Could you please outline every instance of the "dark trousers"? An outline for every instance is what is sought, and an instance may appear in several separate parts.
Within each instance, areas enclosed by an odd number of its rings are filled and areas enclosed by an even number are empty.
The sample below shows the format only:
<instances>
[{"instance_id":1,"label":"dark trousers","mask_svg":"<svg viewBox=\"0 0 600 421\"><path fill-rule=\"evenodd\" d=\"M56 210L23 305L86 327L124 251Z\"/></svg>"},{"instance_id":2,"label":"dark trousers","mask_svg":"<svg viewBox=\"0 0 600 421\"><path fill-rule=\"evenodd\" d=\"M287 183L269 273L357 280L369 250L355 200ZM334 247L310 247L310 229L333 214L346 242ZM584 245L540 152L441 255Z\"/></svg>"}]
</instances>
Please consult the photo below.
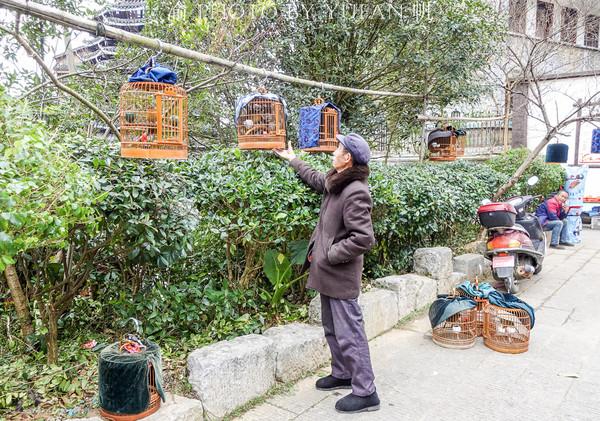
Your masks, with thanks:
<instances>
[{"instance_id":1,"label":"dark trousers","mask_svg":"<svg viewBox=\"0 0 600 421\"><path fill-rule=\"evenodd\" d=\"M332 359L332 375L337 378L344 379L352 379L352 393L359 396L367 396L375 392L374 377L371 362L367 338L365 333L362 312L356 298L344 300L332 298L321 294L321 301L322 323L324 328L325 336L330 348Z\"/></svg>"}]
</instances>

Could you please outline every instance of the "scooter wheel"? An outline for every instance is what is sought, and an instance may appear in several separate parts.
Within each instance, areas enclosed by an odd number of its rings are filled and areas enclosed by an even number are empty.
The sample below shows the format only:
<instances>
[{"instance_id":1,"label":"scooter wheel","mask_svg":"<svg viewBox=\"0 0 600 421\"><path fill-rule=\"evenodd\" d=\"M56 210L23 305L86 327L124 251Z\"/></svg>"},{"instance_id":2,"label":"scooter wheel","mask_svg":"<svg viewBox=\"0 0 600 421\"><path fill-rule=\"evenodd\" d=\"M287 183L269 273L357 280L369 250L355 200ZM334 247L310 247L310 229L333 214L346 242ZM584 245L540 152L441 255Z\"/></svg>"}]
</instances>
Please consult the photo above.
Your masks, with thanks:
<instances>
[{"instance_id":1,"label":"scooter wheel","mask_svg":"<svg viewBox=\"0 0 600 421\"><path fill-rule=\"evenodd\" d=\"M540 264L535 268L534 275L540 274L539 273L541 272L542 268L542 264Z\"/></svg>"}]
</instances>

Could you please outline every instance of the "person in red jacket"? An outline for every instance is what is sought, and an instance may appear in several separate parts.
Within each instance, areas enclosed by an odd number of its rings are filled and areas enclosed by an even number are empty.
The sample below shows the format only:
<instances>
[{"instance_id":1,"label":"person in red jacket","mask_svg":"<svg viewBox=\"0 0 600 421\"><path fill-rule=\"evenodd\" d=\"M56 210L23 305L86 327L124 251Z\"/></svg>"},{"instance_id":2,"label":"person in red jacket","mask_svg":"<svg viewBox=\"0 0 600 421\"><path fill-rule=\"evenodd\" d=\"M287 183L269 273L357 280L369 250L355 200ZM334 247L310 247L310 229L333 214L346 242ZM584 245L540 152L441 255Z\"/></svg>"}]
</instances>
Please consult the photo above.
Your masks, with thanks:
<instances>
[{"instance_id":1,"label":"person in red jacket","mask_svg":"<svg viewBox=\"0 0 600 421\"><path fill-rule=\"evenodd\" d=\"M550 247L560 249L565 248L561 246L573 246L575 245L567 241L568 232L566 228L566 223L562 222L567 217L568 209L566 202L569 196L567 192L561 189L555 196L540 204L536 210L536 215L543 227L544 231L552 231L552 237Z\"/></svg>"}]
</instances>

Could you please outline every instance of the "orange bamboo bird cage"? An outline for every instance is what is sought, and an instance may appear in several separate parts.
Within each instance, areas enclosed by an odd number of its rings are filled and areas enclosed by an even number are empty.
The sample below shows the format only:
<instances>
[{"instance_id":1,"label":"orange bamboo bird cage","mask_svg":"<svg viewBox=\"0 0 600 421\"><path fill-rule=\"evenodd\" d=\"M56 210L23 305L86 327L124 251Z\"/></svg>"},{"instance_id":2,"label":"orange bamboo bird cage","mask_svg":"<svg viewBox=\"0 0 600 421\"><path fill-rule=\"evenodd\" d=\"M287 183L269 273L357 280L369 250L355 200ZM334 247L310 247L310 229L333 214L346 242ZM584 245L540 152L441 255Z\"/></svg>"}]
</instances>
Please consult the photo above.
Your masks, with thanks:
<instances>
[{"instance_id":1,"label":"orange bamboo bird cage","mask_svg":"<svg viewBox=\"0 0 600 421\"><path fill-rule=\"evenodd\" d=\"M483 336L484 336L484 344L489 348L502 353L516 354L526 352L529 346L531 326L531 318L527 311L521 309L500 307L495 305L489 304L486 308L486 313Z\"/></svg>"},{"instance_id":2,"label":"orange bamboo bird cage","mask_svg":"<svg viewBox=\"0 0 600 421\"><path fill-rule=\"evenodd\" d=\"M187 94L183 88L171 84L154 82L131 82L123 85L120 91L120 116L121 156L128 158L157 159L188 159L188 113Z\"/></svg>"},{"instance_id":3,"label":"orange bamboo bird cage","mask_svg":"<svg viewBox=\"0 0 600 421\"><path fill-rule=\"evenodd\" d=\"M429 133L427 143L429 154L429 160L434 161L452 161L456 159L457 155L457 138L454 133L450 130L435 129Z\"/></svg>"},{"instance_id":4,"label":"orange bamboo bird cage","mask_svg":"<svg viewBox=\"0 0 600 421\"><path fill-rule=\"evenodd\" d=\"M339 142L336 137L340 132L341 111L337 106L330 102L326 102L320 97L315 99L313 106L301 107L299 114L299 145L302 150L309 152L332 152L337 149Z\"/></svg>"},{"instance_id":5,"label":"orange bamboo bird cage","mask_svg":"<svg viewBox=\"0 0 600 421\"><path fill-rule=\"evenodd\" d=\"M264 87L260 87L257 92L246 96L238 100L236 107L235 120L237 130L238 142L240 149L270 150L276 148L286 148L286 127L287 109L285 101L282 97L268 92Z\"/></svg>"}]
</instances>

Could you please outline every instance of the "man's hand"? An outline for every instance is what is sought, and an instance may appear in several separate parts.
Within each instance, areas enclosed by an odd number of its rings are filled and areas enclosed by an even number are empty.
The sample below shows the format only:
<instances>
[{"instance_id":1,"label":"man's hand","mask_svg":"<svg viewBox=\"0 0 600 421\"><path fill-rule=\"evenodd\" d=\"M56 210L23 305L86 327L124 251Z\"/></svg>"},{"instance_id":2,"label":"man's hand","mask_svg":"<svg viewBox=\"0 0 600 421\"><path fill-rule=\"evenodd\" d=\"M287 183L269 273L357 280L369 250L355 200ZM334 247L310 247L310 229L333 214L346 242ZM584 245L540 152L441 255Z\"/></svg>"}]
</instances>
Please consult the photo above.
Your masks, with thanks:
<instances>
[{"instance_id":1,"label":"man's hand","mask_svg":"<svg viewBox=\"0 0 600 421\"><path fill-rule=\"evenodd\" d=\"M281 158L290 161L297 157L296 156L293 150L291 143L291 141L288 141L288 148L286 149L273 149L274 153Z\"/></svg>"}]
</instances>

